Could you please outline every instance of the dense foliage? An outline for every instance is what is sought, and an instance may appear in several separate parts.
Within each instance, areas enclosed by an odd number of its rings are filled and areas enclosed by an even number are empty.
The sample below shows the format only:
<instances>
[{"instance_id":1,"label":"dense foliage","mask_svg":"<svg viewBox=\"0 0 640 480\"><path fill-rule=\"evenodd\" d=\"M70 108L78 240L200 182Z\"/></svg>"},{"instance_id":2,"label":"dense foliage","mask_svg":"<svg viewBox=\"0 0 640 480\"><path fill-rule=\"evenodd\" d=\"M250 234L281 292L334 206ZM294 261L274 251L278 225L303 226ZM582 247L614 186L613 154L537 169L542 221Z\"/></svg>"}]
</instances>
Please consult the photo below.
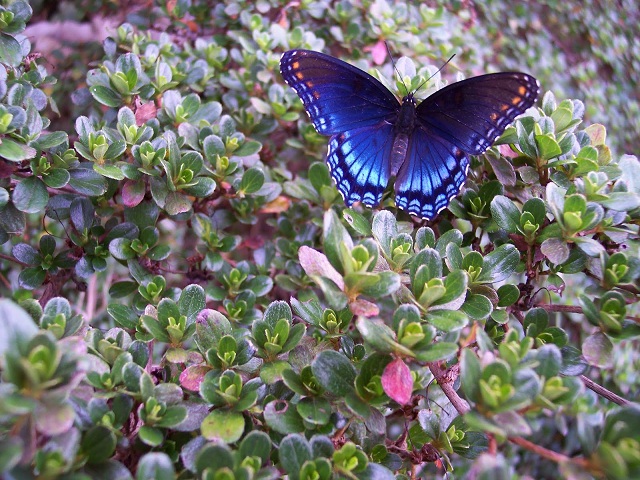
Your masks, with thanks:
<instances>
[{"instance_id":1,"label":"dense foliage","mask_svg":"<svg viewBox=\"0 0 640 480\"><path fill-rule=\"evenodd\" d=\"M592 62L612 61L613 100L592 92L586 101L558 98L551 91L563 68L544 36L527 31L526 18L571 17L565 7L520 7L506 29L494 17L503 14L492 2L446 8L380 1L368 2L168 2L135 12L103 43L104 57L70 87L51 75L23 32L34 11L24 0L0 0L0 276L3 298L0 302L0 472L8 478L164 478L245 479L413 478L448 474L448 478L554 478L576 475L625 479L640 477L640 410L632 403L639 391L637 341L640 331L640 163L635 156L612 153L603 124L584 122L585 112L614 120L609 104L624 105L632 115L611 121L618 148L639 147L624 125L638 125L637 101L621 80L624 62L638 66L637 46L629 45L622 62L606 56L629 37L602 27L594 36ZM400 96L405 84L416 88L454 52L460 69L473 71L501 64L540 76L545 92L537 105L516 121L484 156L474 158L463 193L428 225L395 209L390 191L379 209L345 208L322 160L328 141L313 130L295 93L285 86L277 69L281 54L292 47L327 51L373 72ZM68 131L51 128L58 112L79 112ZM401 78L394 77L383 39L398 53ZM422 98L444 84L439 72L418 93ZM110 6L77 1L74 12L87 12ZM566 23L563 31L580 36L583 31ZM562 77L563 89L582 80ZM491 54L495 44L506 46L500 55ZM586 7L580 18L596 14ZM589 82L598 76L587 68Z\"/></svg>"}]
</instances>

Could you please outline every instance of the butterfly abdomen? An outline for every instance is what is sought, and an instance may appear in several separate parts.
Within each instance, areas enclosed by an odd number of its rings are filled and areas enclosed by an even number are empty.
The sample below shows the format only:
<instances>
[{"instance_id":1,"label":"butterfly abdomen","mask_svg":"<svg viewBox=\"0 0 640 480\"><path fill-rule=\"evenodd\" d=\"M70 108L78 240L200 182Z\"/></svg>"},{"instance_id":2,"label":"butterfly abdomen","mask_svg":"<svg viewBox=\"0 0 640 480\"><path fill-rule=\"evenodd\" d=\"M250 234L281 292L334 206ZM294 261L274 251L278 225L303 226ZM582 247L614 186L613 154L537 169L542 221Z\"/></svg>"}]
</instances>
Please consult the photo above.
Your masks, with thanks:
<instances>
[{"instance_id":1,"label":"butterfly abdomen","mask_svg":"<svg viewBox=\"0 0 640 480\"><path fill-rule=\"evenodd\" d=\"M394 131L395 135L390 162L391 162L391 175L396 176L400 168L405 161L408 150L409 136L412 134L415 127L416 115L415 102L412 95L407 95L404 99L398 113L394 126Z\"/></svg>"}]
</instances>

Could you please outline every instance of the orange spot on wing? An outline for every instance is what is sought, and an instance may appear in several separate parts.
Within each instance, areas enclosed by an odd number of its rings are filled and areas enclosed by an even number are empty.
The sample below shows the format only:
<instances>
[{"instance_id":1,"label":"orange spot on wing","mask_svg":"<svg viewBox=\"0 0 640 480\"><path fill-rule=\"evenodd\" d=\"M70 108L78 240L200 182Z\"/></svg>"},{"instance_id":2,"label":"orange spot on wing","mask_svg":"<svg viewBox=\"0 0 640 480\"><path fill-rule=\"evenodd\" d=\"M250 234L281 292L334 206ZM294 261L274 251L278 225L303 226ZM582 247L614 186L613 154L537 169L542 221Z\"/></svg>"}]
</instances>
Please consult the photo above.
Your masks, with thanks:
<instances>
[{"instance_id":1,"label":"orange spot on wing","mask_svg":"<svg viewBox=\"0 0 640 480\"><path fill-rule=\"evenodd\" d=\"M299 67L299 63L300 62L296 61L294 62L293 62L291 66L292 66L292 68L297 70Z\"/></svg>"},{"instance_id":2,"label":"orange spot on wing","mask_svg":"<svg viewBox=\"0 0 640 480\"><path fill-rule=\"evenodd\" d=\"M498 114L496 112L492 112L490 115L490 119L493 121L494 121L498 118Z\"/></svg>"},{"instance_id":3,"label":"orange spot on wing","mask_svg":"<svg viewBox=\"0 0 640 480\"><path fill-rule=\"evenodd\" d=\"M295 76L300 80L302 80L304 78L304 74L301 72L299 71L295 73Z\"/></svg>"},{"instance_id":4,"label":"orange spot on wing","mask_svg":"<svg viewBox=\"0 0 640 480\"><path fill-rule=\"evenodd\" d=\"M526 92L526 88L524 86L520 86L518 90L518 93L522 96L524 96Z\"/></svg>"},{"instance_id":5,"label":"orange spot on wing","mask_svg":"<svg viewBox=\"0 0 640 480\"><path fill-rule=\"evenodd\" d=\"M509 106L510 105L504 104L500 107L500 110L504 112L504 111L508 110Z\"/></svg>"},{"instance_id":6,"label":"orange spot on wing","mask_svg":"<svg viewBox=\"0 0 640 480\"><path fill-rule=\"evenodd\" d=\"M313 88L314 84L311 80L309 80L306 82L306 86L309 88Z\"/></svg>"},{"instance_id":7,"label":"orange spot on wing","mask_svg":"<svg viewBox=\"0 0 640 480\"><path fill-rule=\"evenodd\" d=\"M512 99L512 103L513 105L517 105L521 102L522 98L518 96L517 96Z\"/></svg>"},{"instance_id":8,"label":"orange spot on wing","mask_svg":"<svg viewBox=\"0 0 640 480\"><path fill-rule=\"evenodd\" d=\"M320 97L320 95L318 91L314 91L313 94L313 95L315 99L319 99Z\"/></svg>"}]
</instances>

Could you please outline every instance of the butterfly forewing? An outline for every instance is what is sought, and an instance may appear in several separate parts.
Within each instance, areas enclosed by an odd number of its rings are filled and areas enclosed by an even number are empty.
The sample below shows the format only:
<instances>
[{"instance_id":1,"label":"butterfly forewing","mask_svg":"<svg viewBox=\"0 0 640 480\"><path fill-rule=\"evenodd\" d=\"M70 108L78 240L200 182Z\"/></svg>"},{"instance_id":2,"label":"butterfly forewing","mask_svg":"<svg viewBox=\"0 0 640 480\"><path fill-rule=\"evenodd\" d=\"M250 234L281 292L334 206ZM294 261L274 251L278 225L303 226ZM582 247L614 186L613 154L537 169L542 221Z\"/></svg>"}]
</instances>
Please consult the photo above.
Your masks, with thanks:
<instances>
[{"instance_id":1,"label":"butterfly forewing","mask_svg":"<svg viewBox=\"0 0 640 480\"><path fill-rule=\"evenodd\" d=\"M283 55L280 62L280 68L283 78L296 92L301 99L317 131L324 135L333 135L353 129L376 124L385 119L393 119L400 105L394 95L372 76L357 68L328 55L306 50L290 50Z\"/></svg>"},{"instance_id":2,"label":"butterfly forewing","mask_svg":"<svg viewBox=\"0 0 640 480\"><path fill-rule=\"evenodd\" d=\"M539 86L535 78L527 74L516 72L505 72L478 76L451 84L436 92L419 104L416 110L417 118L432 134L437 135L469 154L477 155L489 148L515 118L533 105L538 96Z\"/></svg>"}]
</instances>

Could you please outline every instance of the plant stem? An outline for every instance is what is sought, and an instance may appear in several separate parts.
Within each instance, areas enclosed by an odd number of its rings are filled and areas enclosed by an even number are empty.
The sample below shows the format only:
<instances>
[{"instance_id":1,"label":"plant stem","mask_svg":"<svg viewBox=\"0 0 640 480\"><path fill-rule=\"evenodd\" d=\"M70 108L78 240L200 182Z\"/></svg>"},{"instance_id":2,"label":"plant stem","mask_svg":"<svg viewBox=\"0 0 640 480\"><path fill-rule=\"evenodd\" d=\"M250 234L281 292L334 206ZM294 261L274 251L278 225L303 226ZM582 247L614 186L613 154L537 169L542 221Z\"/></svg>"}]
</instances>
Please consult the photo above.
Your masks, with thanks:
<instances>
[{"instance_id":1,"label":"plant stem","mask_svg":"<svg viewBox=\"0 0 640 480\"><path fill-rule=\"evenodd\" d=\"M624 406L631 405L631 402L621 397L583 375L580 375L580 378L585 385L585 386L606 399L619 405Z\"/></svg>"},{"instance_id":2,"label":"plant stem","mask_svg":"<svg viewBox=\"0 0 640 480\"><path fill-rule=\"evenodd\" d=\"M542 457L557 463L559 464L566 463L571 463L592 471L593 466L586 458L574 457L574 458L549 450L521 437L509 437L509 440L513 443L537 454Z\"/></svg>"},{"instance_id":3,"label":"plant stem","mask_svg":"<svg viewBox=\"0 0 640 480\"><path fill-rule=\"evenodd\" d=\"M470 411L470 407L468 403L458 395L453 386L455 380L459 374L459 366L457 365L448 370L442 369L438 363L433 362L428 364L430 370L438 384L444 393L457 411L462 415Z\"/></svg>"}]
</instances>

